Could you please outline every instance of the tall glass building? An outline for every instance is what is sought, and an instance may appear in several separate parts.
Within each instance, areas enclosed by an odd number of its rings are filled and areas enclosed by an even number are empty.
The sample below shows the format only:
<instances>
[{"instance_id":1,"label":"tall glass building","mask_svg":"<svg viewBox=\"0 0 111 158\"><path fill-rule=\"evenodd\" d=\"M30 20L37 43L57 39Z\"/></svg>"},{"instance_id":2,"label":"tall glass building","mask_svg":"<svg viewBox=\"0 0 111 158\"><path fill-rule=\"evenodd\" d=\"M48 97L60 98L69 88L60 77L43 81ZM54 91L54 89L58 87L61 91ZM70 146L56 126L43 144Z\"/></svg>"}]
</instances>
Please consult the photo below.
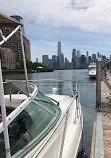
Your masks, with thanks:
<instances>
[{"instance_id":1,"label":"tall glass building","mask_svg":"<svg viewBox=\"0 0 111 158\"><path fill-rule=\"evenodd\" d=\"M58 68L61 68L61 53L62 55L61 50L61 42L59 40L58 45Z\"/></svg>"},{"instance_id":2,"label":"tall glass building","mask_svg":"<svg viewBox=\"0 0 111 158\"><path fill-rule=\"evenodd\" d=\"M77 51L76 49L73 49L72 54L72 63L75 63L76 59L76 55Z\"/></svg>"}]
</instances>

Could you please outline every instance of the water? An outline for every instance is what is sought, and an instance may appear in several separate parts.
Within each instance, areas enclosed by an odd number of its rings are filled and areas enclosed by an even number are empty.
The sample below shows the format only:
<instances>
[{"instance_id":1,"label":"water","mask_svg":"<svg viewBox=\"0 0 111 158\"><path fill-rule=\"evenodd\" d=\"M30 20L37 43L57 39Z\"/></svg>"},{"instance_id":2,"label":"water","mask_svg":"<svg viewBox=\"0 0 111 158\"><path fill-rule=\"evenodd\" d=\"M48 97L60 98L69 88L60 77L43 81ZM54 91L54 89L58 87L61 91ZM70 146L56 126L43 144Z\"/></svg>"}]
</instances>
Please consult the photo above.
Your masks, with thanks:
<instances>
[{"instance_id":1,"label":"water","mask_svg":"<svg viewBox=\"0 0 111 158\"><path fill-rule=\"evenodd\" d=\"M83 147L85 152L83 156L80 156L80 158L85 157L83 158L87 157L89 158L90 156L90 152L92 137L93 125L94 117L94 113L96 102L96 81L94 80L89 80L88 71L89 70L83 69L77 70L57 70L53 72L39 73L32 73L28 74L28 76L29 80L33 80L46 79L51 79L66 80L70 80L78 83L78 86L80 90L80 98L83 112L84 120L83 138ZM3 76L5 81L5 79L24 79L26 79L25 78L24 74L6 74Z\"/></svg>"}]
</instances>

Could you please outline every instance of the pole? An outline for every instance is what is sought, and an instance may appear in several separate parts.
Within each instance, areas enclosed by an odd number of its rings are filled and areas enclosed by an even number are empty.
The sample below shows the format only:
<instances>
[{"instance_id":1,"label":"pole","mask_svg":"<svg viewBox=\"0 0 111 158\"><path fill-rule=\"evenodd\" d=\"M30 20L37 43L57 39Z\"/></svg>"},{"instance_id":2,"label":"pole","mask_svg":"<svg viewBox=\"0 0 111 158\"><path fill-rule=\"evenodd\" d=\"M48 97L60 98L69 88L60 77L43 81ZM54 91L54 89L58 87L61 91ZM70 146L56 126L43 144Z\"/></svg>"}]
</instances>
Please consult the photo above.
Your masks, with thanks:
<instances>
[{"instance_id":1,"label":"pole","mask_svg":"<svg viewBox=\"0 0 111 158\"><path fill-rule=\"evenodd\" d=\"M8 132L8 128L6 118L6 110L5 103L4 94L3 81L2 76L1 61L1 53L0 56L0 99L1 111L3 123L3 128L4 136L5 146L6 158L11 158L10 148L9 137ZM4 37L2 32L0 28L0 34L3 40L0 42L0 46L4 43L11 37L12 37L12 35L18 31L21 27L20 24L13 32L9 34L6 38Z\"/></svg>"},{"instance_id":2,"label":"pole","mask_svg":"<svg viewBox=\"0 0 111 158\"><path fill-rule=\"evenodd\" d=\"M98 59L96 59L96 110L98 107Z\"/></svg>"},{"instance_id":3,"label":"pole","mask_svg":"<svg viewBox=\"0 0 111 158\"><path fill-rule=\"evenodd\" d=\"M26 86L27 94L29 97L29 92L28 79L27 73L26 62L24 49L23 40L22 30L20 26L20 34L21 40L22 52L23 58L24 68L26 81Z\"/></svg>"},{"instance_id":4,"label":"pole","mask_svg":"<svg viewBox=\"0 0 111 158\"><path fill-rule=\"evenodd\" d=\"M3 129L4 134L5 146L6 158L10 158L11 157L10 148L9 137L8 132L8 128L6 118L6 110L5 103L4 94L3 81L2 77L1 62L1 56L0 58L0 100L1 110L3 123L3 127L4 131Z\"/></svg>"},{"instance_id":5,"label":"pole","mask_svg":"<svg viewBox=\"0 0 111 158\"><path fill-rule=\"evenodd\" d=\"M96 60L96 107L97 109L101 108L101 58L97 59Z\"/></svg>"}]
</instances>

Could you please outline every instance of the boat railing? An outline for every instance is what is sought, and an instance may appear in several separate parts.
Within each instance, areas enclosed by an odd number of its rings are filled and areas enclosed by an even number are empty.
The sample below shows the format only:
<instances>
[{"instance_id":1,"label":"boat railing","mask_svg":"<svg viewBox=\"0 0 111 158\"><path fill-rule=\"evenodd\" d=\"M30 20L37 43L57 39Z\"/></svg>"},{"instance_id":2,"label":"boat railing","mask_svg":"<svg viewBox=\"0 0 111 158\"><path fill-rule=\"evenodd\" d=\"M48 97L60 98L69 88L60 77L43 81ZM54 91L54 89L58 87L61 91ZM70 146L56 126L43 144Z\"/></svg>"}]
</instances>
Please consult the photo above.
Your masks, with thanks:
<instances>
[{"instance_id":1,"label":"boat railing","mask_svg":"<svg viewBox=\"0 0 111 158\"><path fill-rule=\"evenodd\" d=\"M65 80L49 79L41 79L39 80L29 80L29 82L35 83L39 90L42 91L44 92L42 93L51 94L53 90L53 88L56 88L56 93L60 95L66 95L73 96L73 98L76 93L77 89L77 83L70 80Z\"/></svg>"}]
</instances>

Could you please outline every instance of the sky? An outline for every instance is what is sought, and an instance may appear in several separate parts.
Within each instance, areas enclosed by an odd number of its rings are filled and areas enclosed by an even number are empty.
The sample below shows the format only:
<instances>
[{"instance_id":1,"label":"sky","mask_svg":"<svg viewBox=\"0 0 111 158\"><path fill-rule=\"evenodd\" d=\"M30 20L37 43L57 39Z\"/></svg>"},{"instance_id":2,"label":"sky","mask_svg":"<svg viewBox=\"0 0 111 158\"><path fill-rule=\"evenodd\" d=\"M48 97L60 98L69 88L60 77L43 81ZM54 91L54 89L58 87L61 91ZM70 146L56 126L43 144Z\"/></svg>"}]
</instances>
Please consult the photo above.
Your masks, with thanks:
<instances>
[{"instance_id":1,"label":"sky","mask_svg":"<svg viewBox=\"0 0 111 158\"><path fill-rule=\"evenodd\" d=\"M33 62L36 61L37 56L40 63L42 60L42 55L48 55L50 59L53 55L57 55L57 42L61 40L62 52L66 58L67 57L71 62L72 53L72 49L81 50L81 54L86 54L86 51L89 51L89 55L99 52L109 57L111 53L111 0L27 0L0 0L0 12L9 15L18 15L22 17L24 22L25 32L25 36L30 40L31 48L31 58Z\"/></svg>"}]
</instances>

